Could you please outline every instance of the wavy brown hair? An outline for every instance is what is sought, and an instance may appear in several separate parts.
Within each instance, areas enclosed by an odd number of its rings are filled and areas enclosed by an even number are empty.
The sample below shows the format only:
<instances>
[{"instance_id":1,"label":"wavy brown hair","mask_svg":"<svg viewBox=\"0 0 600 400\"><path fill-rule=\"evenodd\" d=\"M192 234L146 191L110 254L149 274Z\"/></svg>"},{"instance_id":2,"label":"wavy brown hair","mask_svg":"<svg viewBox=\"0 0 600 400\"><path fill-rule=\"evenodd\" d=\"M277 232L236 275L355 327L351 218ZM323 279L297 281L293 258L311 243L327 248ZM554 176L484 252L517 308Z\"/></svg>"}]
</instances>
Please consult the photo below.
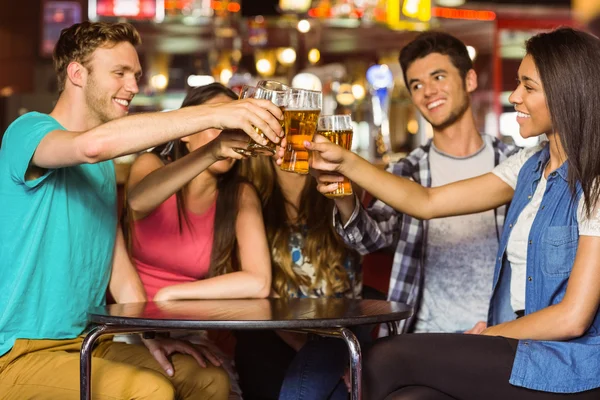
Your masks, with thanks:
<instances>
[{"instance_id":1,"label":"wavy brown hair","mask_svg":"<svg viewBox=\"0 0 600 400\"><path fill-rule=\"evenodd\" d=\"M346 247L335 232L331 223L331 217L333 210L333 202L317 192L315 179L308 179L303 189L295 221L291 221L285 205L296 208L284 195L278 182L274 164L269 157L254 157L241 162L240 174L256 187L263 207L263 213L268 242L271 249L271 257L273 272L273 289L280 297L287 298L289 289L297 289L301 285L307 286L312 290L313 286L307 278L294 273L292 259L289 247L292 232L304 231L305 240L302 254L314 265L316 282L326 281L326 295L331 296L353 290L354 282L351 282L344 266L349 257L357 257L357 255Z\"/></svg>"},{"instance_id":2,"label":"wavy brown hair","mask_svg":"<svg viewBox=\"0 0 600 400\"><path fill-rule=\"evenodd\" d=\"M231 169L217 177L217 188L218 192L216 202L213 243L210 262L209 275L211 277L225 274L230 272L239 271L241 267L237 251L237 241L235 227L239 209L240 189L245 181L239 174L240 162L235 162ZM225 95L235 100L239 97L235 93L218 82L204 86L191 89L186 96L181 107L200 105L220 95ZM186 144L180 140L175 140L155 148L152 152L157 155L166 163L172 162L189 154ZM190 222L186 213L185 196L187 185L176 193L176 197L179 231L181 235L184 229L190 229Z\"/></svg>"},{"instance_id":3,"label":"wavy brown hair","mask_svg":"<svg viewBox=\"0 0 600 400\"><path fill-rule=\"evenodd\" d=\"M85 21L62 30L53 53L53 62L58 81L58 88L60 93L64 90L67 73L66 71L69 64L74 61L79 63L89 69L88 61L95 50L100 47L111 47L122 42L128 42L135 46L141 45L141 39L139 34L132 24L125 23L93 22Z\"/></svg>"}]
</instances>

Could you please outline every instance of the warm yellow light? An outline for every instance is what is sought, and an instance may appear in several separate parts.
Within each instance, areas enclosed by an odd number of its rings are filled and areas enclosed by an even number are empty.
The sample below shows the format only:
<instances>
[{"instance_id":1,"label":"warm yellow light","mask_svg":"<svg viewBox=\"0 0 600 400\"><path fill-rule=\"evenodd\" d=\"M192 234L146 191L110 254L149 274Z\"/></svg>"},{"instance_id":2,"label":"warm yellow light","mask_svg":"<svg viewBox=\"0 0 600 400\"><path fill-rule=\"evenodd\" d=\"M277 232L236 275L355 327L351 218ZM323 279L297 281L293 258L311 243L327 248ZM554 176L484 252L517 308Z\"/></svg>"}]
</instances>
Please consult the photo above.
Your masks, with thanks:
<instances>
[{"instance_id":1,"label":"warm yellow light","mask_svg":"<svg viewBox=\"0 0 600 400\"><path fill-rule=\"evenodd\" d=\"M265 75L270 73L272 69L272 65L271 62L266 59L262 58L263 59L259 59L256 63L256 68L259 73Z\"/></svg>"},{"instance_id":2,"label":"warm yellow light","mask_svg":"<svg viewBox=\"0 0 600 400\"><path fill-rule=\"evenodd\" d=\"M437 4L438 6L447 7L457 7L462 6L465 2L465 0L437 0Z\"/></svg>"},{"instance_id":3,"label":"warm yellow light","mask_svg":"<svg viewBox=\"0 0 600 400\"><path fill-rule=\"evenodd\" d=\"M356 98L358 100L362 100L365 96L365 88L360 84L356 84L352 85L352 93L355 99Z\"/></svg>"},{"instance_id":4,"label":"warm yellow light","mask_svg":"<svg viewBox=\"0 0 600 400\"><path fill-rule=\"evenodd\" d=\"M279 0L279 8L285 12L303 13L307 12L311 5L311 0Z\"/></svg>"},{"instance_id":5,"label":"warm yellow light","mask_svg":"<svg viewBox=\"0 0 600 400\"><path fill-rule=\"evenodd\" d=\"M306 33L310 31L311 27L311 25L309 21L305 19L298 21L297 27L298 31L302 33Z\"/></svg>"},{"instance_id":6,"label":"warm yellow light","mask_svg":"<svg viewBox=\"0 0 600 400\"><path fill-rule=\"evenodd\" d=\"M14 94L14 90L11 86L7 86L0 89L0 97L8 97L13 95Z\"/></svg>"},{"instance_id":7,"label":"warm yellow light","mask_svg":"<svg viewBox=\"0 0 600 400\"><path fill-rule=\"evenodd\" d=\"M308 53L308 59L311 64L316 64L320 59L320 52L318 49L314 48L312 48Z\"/></svg>"},{"instance_id":8,"label":"warm yellow light","mask_svg":"<svg viewBox=\"0 0 600 400\"><path fill-rule=\"evenodd\" d=\"M150 78L150 85L155 89L159 90L163 90L167 87L168 81L167 77L165 75L161 74L156 74Z\"/></svg>"},{"instance_id":9,"label":"warm yellow light","mask_svg":"<svg viewBox=\"0 0 600 400\"><path fill-rule=\"evenodd\" d=\"M277 60L283 65L287 66L291 65L295 62L296 58L296 53L294 49L290 48L283 48L285 49L280 49L277 53Z\"/></svg>"},{"instance_id":10,"label":"warm yellow light","mask_svg":"<svg viewBox=\"0 0 600 400\"><path fill-rule=\"evenodd\" d=\"M407 131L411 134L416 134L418 130L418 122L414 119L412 119L408 121L407 126Z\"/></svg>"},{"instance_id":11,"label":"warm yellow light","mask_svg":"<svg viewBox=\"0 0 600 400\"><path fill-rule=\"evenodd\" d=\"M349 84L341 84L339 88L339 90L336 96L336 99L338 103L344 106L348 106L354 103L355 99L355 98L352 92L352 86Z\"/></svg>"},{"instance_id":12,"label":"warm yellow light","mask_svg":"<svg viewBox=\"0 0 600 400\"><path fill-rule=\"evenodd\" d=\"M224 68L221 72L219 77L220 81L223 85L227 85L229 81L233 75L232 70L228 68Z\"/></svg>"},{"instance_id":13,"label":"warm yellow light","mask_svg":"<svg viewBox=\"0 0 600 400\"><path fill-rule=\"evenodd\" d=\"M197 87L206 85L214 82L215 80L212 76L208 75L190 75L187 79L187 84L191 87Z\"/></svg>"},{"instance_id":14,"label":"warm yellow light","mask_svg":"<svg viewBox=\"0 0 600 400\"><path fill-rule=\"evenodd\" d=\"M242 57L242 53L241 50L237 49L234 49L231 54L231 57L233 61L238 62L240 61Z\"/></svg>"}]
</instances>

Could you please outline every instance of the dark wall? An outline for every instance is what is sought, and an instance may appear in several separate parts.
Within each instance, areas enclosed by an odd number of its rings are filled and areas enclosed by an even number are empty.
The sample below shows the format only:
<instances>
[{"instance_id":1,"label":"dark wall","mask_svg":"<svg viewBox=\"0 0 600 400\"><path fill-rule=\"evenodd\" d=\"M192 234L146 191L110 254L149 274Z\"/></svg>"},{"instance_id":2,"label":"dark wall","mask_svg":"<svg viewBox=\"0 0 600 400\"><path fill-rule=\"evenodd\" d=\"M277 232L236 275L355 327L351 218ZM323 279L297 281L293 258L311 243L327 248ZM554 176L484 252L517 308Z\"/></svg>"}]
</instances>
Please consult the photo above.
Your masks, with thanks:
<instances>
[{"instance_id":1,"label":"dark wall","mask_svg":"<svg viewBox=\"0 0 600 400\"><path fill-rule=\"evenodd\" d=\"M242 16L247 17L255 16L259 15L268 16L279 15L277 8L278 4L278 0L242 0L241 4L241 8Z\"/></svg>"},{"instance_id":2,"label":"dark wall","mask_svg":"<svg viewBox=\"0 0 600 400\"><path fill-rule=\"evenodd\" d=\"M34 90L34 68L37 58L40 33L41 1L36 0L2 1L2 10L0 14L0 90L5 87L10 86L15 93L30 92Z\"/></svg>"}]
</instances>

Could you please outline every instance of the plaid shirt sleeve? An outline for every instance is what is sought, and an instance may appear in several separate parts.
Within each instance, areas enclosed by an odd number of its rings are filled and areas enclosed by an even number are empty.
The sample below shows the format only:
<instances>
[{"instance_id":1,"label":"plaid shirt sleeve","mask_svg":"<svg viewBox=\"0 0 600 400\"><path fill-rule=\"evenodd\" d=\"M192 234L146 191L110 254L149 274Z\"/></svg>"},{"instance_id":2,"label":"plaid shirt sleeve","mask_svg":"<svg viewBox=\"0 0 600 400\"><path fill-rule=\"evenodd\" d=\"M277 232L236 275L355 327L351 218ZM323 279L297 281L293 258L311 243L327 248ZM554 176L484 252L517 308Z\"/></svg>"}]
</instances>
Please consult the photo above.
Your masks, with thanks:
<instances>
[{"instance_id":1,"label":"plaid shirt sleeve","mask_svg":"<svg viewBox=\"0 0 600 400\"><path fill-rule=\"evenodd\" d=\"M345 225L341 222L337 208L334 208L333 219L334 227L346 245L356 250L362 255L370 253L397 244L399 237L399 228L402 222L403 214L397 211L383 202L377 199L373 199L367 210L362 206L359 200L355 197L356 206L353 213L348 221ZM398 176L410 176L408 167L406 163L400 162L389 166L387 172L391 173Z\"/></svg>"}]
</instances>

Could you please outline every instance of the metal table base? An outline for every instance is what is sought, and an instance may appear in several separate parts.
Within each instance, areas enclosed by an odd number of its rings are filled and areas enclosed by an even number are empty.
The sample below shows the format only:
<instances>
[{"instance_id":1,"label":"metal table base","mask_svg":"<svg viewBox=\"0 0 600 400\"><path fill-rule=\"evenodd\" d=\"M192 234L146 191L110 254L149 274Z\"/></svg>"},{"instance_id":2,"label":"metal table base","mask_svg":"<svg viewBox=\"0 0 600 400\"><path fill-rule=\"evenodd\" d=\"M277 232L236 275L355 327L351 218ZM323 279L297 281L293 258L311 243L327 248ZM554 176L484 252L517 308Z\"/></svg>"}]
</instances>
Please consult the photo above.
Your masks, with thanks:
<instances>
[{"instance_id":1,"label":"metal table base","mask_svg":"<svg viewBox=\"0 0 600 400\"><path fill-rule=\"evenodd\" d=\"M80 400L92 400L91 392L92 382L91 366L93 345L100 336L108 334L119 334L153 332L160 332L161 330L155 327L151 328L114 326L110 325L97 325L89 332L83 341L80 356ZM320 329L300 329L294 330L309 333L313 333L318 335L338 338L344 341L348 348L349 354L349 358L351 389L351 400L362 400L361 384L362 380L362 356L360 346L356 337L349 328L322 328ZM388 325L390 332L396 332L396 325L390 322ZM171 331L174 329L165 329L161 331Z\"/></svg>"}]
</instances>

